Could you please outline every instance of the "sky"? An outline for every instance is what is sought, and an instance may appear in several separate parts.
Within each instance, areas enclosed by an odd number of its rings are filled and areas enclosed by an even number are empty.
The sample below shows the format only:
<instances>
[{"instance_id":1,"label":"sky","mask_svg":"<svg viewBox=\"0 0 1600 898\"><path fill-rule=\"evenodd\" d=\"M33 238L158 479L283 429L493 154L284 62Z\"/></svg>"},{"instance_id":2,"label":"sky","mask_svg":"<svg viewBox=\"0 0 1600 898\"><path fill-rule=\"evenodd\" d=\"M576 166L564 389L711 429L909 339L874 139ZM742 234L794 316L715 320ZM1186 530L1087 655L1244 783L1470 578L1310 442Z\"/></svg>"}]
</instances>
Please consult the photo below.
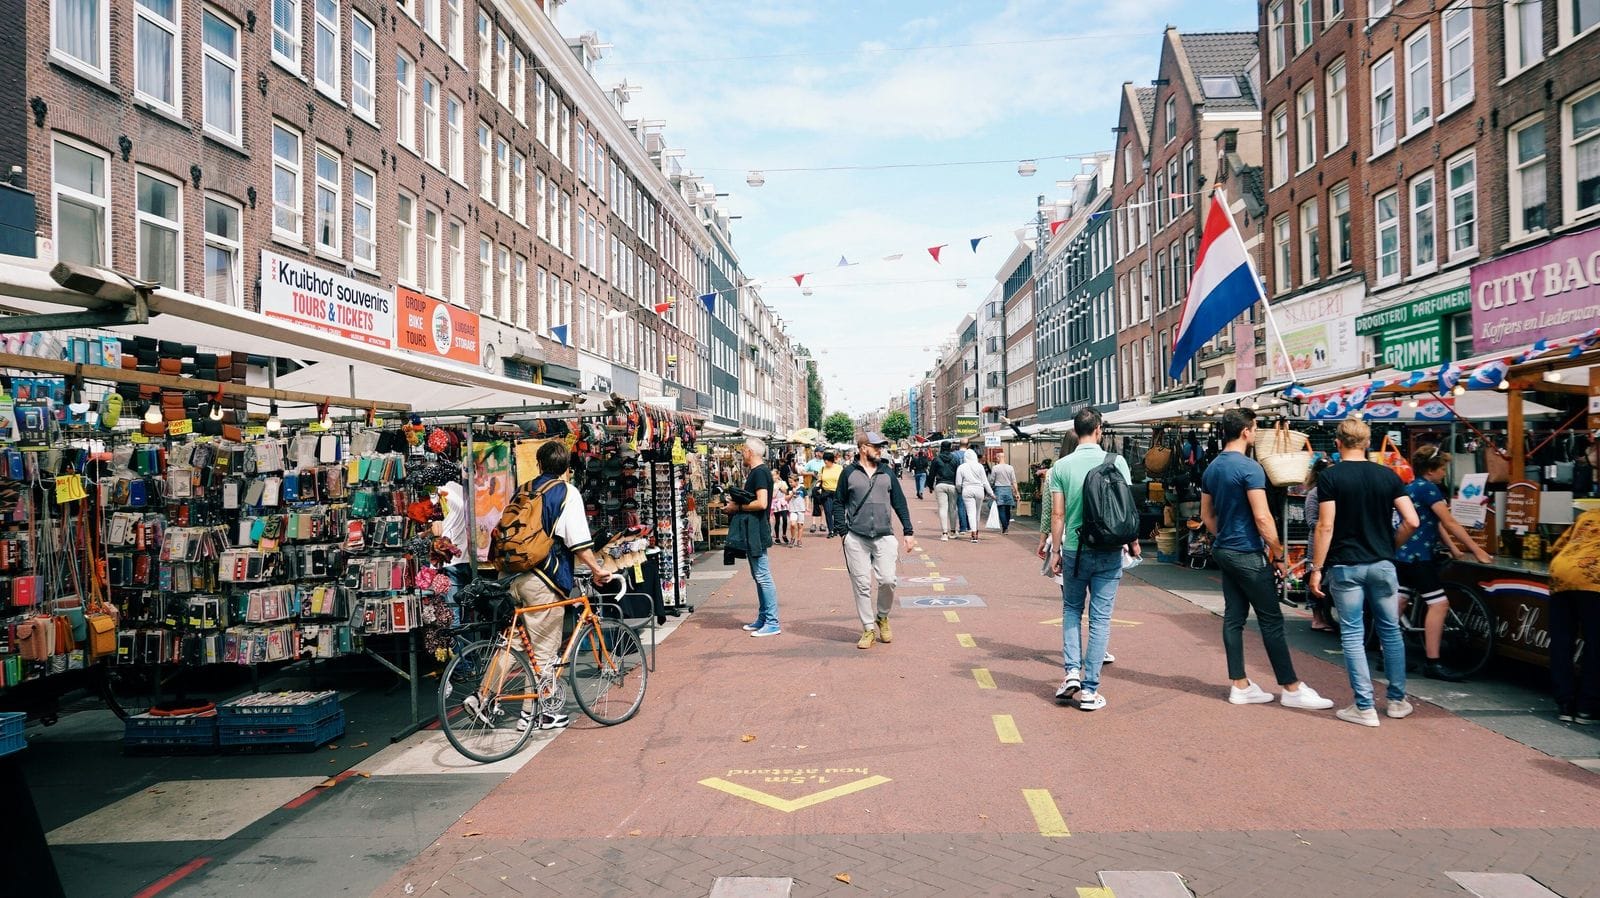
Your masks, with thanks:
<instances>
[{"instance_id":1,"label":"sky","mask_svg":"<svg viewBox=\"0 0 1600 898\"><path fill-rule=\"evenodd\" d=\"M1254 29L1255 4L1241 0L1012 0L1008 2L797 2L773 0L572 0L558 12L558 26L570 37L592 29L614 46L593 70L602 88L625 81L640 88L625 110L628 117L664 120L667 146L687 150L681 164L722 192L742 268L796 339L818 358L831 410L866 413L912 385L936 360L939 346L985 298L1016 243L1015 230L1033 222L1039 199L1063 195L1055 185L1082 170L1079 160L1046 158L1111 150L1122 81L1145 85L1155 76L1163 30L1169 23L1186 32ZM777 169L977 162L993 164L784 172ZM1037 175L1019 177L1017 162L1038 159ZM746 185L750 169L766 173L764 187ZM813 295L805 296L790 277L801 272ZM926 248L948 243L936 264ZM985 236L975 253L968 241Z\"/></svg>"}]
</instances>

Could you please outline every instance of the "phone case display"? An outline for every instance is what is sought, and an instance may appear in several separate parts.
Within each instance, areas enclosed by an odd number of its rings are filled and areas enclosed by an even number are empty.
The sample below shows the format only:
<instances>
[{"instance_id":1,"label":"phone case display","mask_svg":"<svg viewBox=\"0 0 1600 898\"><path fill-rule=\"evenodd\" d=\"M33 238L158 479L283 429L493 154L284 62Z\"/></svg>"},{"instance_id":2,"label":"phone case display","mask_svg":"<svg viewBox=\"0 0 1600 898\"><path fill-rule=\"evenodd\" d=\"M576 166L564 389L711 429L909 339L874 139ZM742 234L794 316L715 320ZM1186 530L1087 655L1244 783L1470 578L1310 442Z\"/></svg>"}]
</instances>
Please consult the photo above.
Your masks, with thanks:
<instances>
[{"instance_id":1,"label":"phone case display","mask_svg":"<svg viewBox=\"0 0 1600 898\"><path fill-rule=\"evenodd\" d=\"M680 609L688 604L687 590L694 550L693 534L686 521L689 495L687 488L687 467L666 462L653 462L644 464L640 481L640 504L655 546L660 550L659 562L663 605L669 609Z\"/></svg>"}]
</instances>

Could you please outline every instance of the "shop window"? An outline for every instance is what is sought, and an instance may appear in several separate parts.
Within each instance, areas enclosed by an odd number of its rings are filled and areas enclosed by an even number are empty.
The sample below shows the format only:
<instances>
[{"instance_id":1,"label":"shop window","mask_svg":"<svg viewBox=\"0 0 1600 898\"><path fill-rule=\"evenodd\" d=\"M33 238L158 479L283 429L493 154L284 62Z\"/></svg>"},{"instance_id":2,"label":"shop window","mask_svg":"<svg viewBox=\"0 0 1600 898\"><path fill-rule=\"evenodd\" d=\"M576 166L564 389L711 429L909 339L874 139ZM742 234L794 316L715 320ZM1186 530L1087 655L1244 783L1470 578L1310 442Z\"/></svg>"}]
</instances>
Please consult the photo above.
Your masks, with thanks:
<instances>
[{"instance_id":1,"label":"shop window","mask_svg":"<svg viewBox=\"0 0 1600 898\"><path fill-rule=\"evenodd\" d=\"M136 177L136 196L138 278L176 290L182 290L180 257L182 244L181 189L178 182L141 170Z\"/></svg>"},{"instance_id":2,"label":"shop window","mask_svg":"<svg viewBox=\"0 0 1600 898\"><path fill-rule=\"evenodd\" d=\"M1507 145L1510 156L1509 197L1511 238L1515 240L1544 230L1547 226L1546 213L1547 200L1545 127L1541 114L1533 119L1510 129Z\"/></svg>"},{"instance_id":3,"label":"shop window","mask_svg":"<svg viewBox=\"0 0 1600 898\"><path fill-rule=\"evenodd\" d=\"M204 201L205 231L205 295L208 300L229 306L242 307L242 237L241 228L242 210L236 203L207 195Z\"/></svg>"},{"instance_id":4,"label":"shop window","mask_svg":"<svg viewBox=\"0 0 1600 898\"><path fill-rule=\"evenodd\" d=\"M239 26L206 8L202 13L203 63L202 98L204 127L209 132L236 142L241 139L240 109L241 105L240 87Z\"/></svg>"},{"instance_id":5,"label":"shop window","mask_svg":"<svg viewBox=\"0 0 1600 898\"><path fill-rule=\"evenodd\" d=\"M352 185L352 215L353 257L357 263L372 269L377 267L375 232L376 210L376 174L371 170L356 164L353 168Z\"/></svg>"},{"instance_id":6,"label":"shop window","mask_svg":"<svg viewBox=\"0 0 1600 898\"><path fill-rule=\"evenodd\" d=\"M1472 322L1470 313L1460 313L1449 317L1449 321L1451 337L1451 360L1460 360L1470 358L1474 355Z\"/></svg>"}]
</instances>

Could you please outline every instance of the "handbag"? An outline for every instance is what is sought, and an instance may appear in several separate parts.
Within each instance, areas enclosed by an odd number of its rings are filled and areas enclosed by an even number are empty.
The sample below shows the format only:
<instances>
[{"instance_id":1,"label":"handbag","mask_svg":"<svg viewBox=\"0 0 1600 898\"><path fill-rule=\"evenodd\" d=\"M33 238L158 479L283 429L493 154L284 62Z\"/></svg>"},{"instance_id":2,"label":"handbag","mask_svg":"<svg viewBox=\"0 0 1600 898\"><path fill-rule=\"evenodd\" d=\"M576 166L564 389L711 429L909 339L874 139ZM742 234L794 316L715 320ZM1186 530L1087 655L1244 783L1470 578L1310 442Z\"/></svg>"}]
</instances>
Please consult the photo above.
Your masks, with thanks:
<instances>
[{"instance_id":1,"label":"handbag","mask_svg":"<svg viewBox=\"0 0 1600 898\"><path fill-rule=\"evenodd\" d=\"M1165 434L1159 430L1155 436L1151 448L1144 454L1144 465L1146 473L1153 476L1162 474L1169 468L1173 455L1173 449L1165 443Z\"/></svg>"},{"instance_id":2,"label":"handbag","mask_svg":"<svg viewBox=\"0 0 1600 898\"><path fill-rule=\"evenodd\" d=\"M1389 468L1396 473L1404 484L1409 484L1416 478L1411 465L1404 457L1389 438L1385 435L1380 450L1369 453L1369 460Z\"/></svg>"},{"instance_id":3,"label":"handbag","mask_svg":"<svg viewBox=\"0 0 1600 898\"><path fill-rule=\"evenodd\" d=\"M1511 467L1508 455L1490 442L1485 442L1485 469L1488 475L1488 483L1501 484L1510 482Z\"/></svg>"},{"instance_id":4,"label":"handbag","mask_svg":"<svg viewBox=\"0 0 1600 898\"><path fill-rule=\"evenodd\" d=\"M115 654L116 650L118 621L113 606L101 605L94 610L86 614L87 634L86 646L90 660L95 660Z\"/></svg>"}]
</instances>

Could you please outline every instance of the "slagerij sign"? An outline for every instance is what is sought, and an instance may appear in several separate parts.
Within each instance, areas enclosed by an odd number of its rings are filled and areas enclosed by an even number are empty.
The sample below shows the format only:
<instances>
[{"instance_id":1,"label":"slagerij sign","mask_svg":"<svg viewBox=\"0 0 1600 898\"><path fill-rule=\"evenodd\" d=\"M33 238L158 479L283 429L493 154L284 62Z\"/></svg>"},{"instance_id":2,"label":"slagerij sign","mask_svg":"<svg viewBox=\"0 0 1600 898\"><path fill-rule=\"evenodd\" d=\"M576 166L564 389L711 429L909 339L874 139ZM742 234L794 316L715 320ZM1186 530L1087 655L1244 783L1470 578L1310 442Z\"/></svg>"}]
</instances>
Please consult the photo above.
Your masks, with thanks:
<instances>
[{"instance_id":1,"label":"slagerij sign","mask_svg":"<svg viewBox=\"0 0 1600 898\"><path fill-rule=\"evenodd\" d=\"M1542 338L1555 339L1579 333L1600 325L1600 229L1593 229L1542 244L1474 267L1472 274L1472 311L1474 350L1480 353L1524 346Z\"/></svg>"}]
</instances>

